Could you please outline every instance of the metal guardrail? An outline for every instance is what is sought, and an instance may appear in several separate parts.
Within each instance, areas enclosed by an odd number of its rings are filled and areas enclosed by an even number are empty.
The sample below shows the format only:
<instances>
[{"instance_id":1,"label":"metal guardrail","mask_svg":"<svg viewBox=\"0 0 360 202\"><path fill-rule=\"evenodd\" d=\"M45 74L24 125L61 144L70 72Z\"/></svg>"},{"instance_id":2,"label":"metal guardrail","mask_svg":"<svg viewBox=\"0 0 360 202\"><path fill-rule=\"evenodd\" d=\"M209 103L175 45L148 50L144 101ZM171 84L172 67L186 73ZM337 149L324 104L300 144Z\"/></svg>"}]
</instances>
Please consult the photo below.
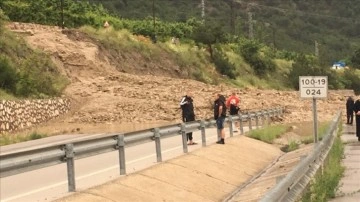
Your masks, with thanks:
<instances>
[{"instance_id":1,"label":"metal guardrail","mask_svg":"<svg viewBox=\"0 0 360 202\"><path fill-rule=\"evenodd\" d=\"M324 159L326 159L329 152L332 147L334 138L335 138L338 130L338 126L341 120L341 112L338 112L336 116L333 119L330 125L325 134L324 138L318 143L317 143L312 151L306 158L302 159L300 163L289 173L274 187L259 201L262 202L275 202L280 201L284 202L291 201L297 201L299 196L301 195L312 177L314 176L317 171L319 167L323 165Z\"/></svg>"},{"instance_id":2,"label":"metal guardrail","mask_svg":"<svg viewBox=\"0 0 360 202\"><path fill-rule=\"evenodd\" d=\"M126 133L119 133L105 134L101 136L93 137L72 142L61 143L48 146L41 147L34 149L26 149L4 153L0 154L0 178L5 177L54 165L67 162L68 191L76 191L75 180L75 160L104 153L118 150L119 154L120 175L126 174L125 159L125 147L127 147L153 141L155 142L157 162L162 162L161 144L160 139L178 135L182 135L183 152L188 153L186 133L201 130L202 146L206 146L206 136L205 129L215 125L215 120L203 120L178 124L169 125L161 127ZM232 122L236 121L240 121L240 133L244 134L244 121L247 121L251 131L252 127L252 120L255 119L257 129L259 126L259 119L263 118L263 124L269 124L270 117L280 116L283 112L283 108L273 108L275 109L264 110L246 113L227 117L225 122L229 123L230 135L232 138L233 134Z\"/></svg>"}]
</instances>

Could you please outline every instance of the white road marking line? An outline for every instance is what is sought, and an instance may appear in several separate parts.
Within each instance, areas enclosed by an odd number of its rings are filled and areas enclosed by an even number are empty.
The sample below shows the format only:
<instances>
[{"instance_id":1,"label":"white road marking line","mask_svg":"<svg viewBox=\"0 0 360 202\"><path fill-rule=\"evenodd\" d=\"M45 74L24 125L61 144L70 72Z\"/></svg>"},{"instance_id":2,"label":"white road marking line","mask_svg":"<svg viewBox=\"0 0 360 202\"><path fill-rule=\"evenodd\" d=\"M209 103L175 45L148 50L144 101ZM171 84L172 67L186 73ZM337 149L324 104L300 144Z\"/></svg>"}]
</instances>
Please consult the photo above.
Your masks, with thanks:
<instances>
[{"instance_id":1,"label":"white road marking line","mask_svg":"<svg viewBox=\"0 0 360 202\"><path fill-rule=\"evenodd\" d=\"M57 187L58 186L66 185L69 182L65 181L62 181L55 184L44 187L37 189L21 194L11 197L10 197L0 200L2 202L7 202L13 200L14 200L33 194ZM115 166L109 167L105 169L100 170L95 172L89 173L89 174L78 177L76 177L76 180L80 180L86 178L102 173L109 171L113 169L119 168L119 164ZM156 154L152 154L136 159L135 159L126 163L126 165L128 165L156 156ZM172 151L177 150L182 148L182 146L178 146L170 149L165 150L161 153L167 153ZM209 137L208 139L213 139L213 137Z\"/></svg>"}]
</instances>

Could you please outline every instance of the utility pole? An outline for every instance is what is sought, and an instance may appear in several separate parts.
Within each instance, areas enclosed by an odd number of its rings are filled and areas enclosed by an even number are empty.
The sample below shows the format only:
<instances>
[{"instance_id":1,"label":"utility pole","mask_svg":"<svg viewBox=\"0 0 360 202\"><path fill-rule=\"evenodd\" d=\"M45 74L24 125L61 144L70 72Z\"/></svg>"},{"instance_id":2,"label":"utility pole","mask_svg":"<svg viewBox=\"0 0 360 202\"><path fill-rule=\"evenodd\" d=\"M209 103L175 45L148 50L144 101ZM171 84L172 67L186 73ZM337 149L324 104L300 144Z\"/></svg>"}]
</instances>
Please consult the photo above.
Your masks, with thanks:
<instances>
[{"instance_id":1,"label":"utility pole","mask_svg":"<svg viewBox=\"0 0 360 202\"><path fill-rule=\"evenodd\" d=\"M252 39L254 38L253 31L253 16L251 10L251 4L248 5L247 13L248 11L248 16L249 32L249 38Z\"/></svg>"},{"instance_id":2,"label":"utility pole","mask_svg":"<svg viewBox=\"0 0 360 202\"><path fill-rule=\"evenodd\" d=\"M319 45L317 41L315 39L315 57L317 57L318 59L319 55Z\"/></svg>"},{"instance_id":3,"label":"utility pole","mask_svg":"<svg viewBox=\"0 0 360 202\"><path fill-rule=\"evenodd\" d=\"M274 26L270 27L272 28L272 33L273 43L273 47L275 51L276 48L276 32L274 31L276 31Z\"/></svg>"},{"instance_id":4,"label":"utility pole","mask_svg":"<svg viewBox=\"0 0 360 202\"><path fill-rule=\"evenodd\" d=\"M205 21L205 0L201 0L201 6L202 10L201 15L203 21Z\"/></svg>"},{"instance_id":5,"label":"utility pole","mask_svg":"<svg viewBox=\"0 0 360 202\"><path fill-rule=\"evenodd\" d=\"M234 12L234 0L230 0L230 7L231 11L230 16L230 26L231 34L234 35L235 35L235 22L234 15L235 17Z\"/></svg>"},{"instance_id":6,"label":"utility pole","mask_svg":"<svg viewBox=\"0 0 360 202\"><path fill-rule=\"evenodd\" d=\"M152 6L153 22L153 38L152 36L153 43L156 43L157 39L156 41L156 25L155 10L155 0L152 1Z\"/></svg>"},{"instance_id":7,"label":"utility pole","mask_svg":"<svg viewBox=\"0 0 360 202\"><path fill-rule=\"evenodd\" d=\"M64 29L64 8L63 10L64 4L64 0L61 0L60 4L62 5L60 5L61 9L61 28Z\"/></svg>"}]
</instances>

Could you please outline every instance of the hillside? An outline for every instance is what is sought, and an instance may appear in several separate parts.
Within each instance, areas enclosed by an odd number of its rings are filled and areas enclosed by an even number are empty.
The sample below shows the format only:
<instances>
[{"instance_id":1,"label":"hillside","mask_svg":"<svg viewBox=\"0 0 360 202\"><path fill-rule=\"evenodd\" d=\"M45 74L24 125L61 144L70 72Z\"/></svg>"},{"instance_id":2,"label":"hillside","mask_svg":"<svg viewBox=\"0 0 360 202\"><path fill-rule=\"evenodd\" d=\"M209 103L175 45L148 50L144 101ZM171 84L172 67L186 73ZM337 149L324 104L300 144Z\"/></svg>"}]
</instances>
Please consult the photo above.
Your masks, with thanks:
<instances>
[{"instance_id":1,"label":"hillside","mask_svg":"<svg viewBox=\"0 0 360 202\"><path fill-rule=\"evenodd\" d=\"M2 91L17 98L37 98L57 96L66 96L73 100L72 113L36 128L40 132L55 134L71 132L110 132L122 130L124 126L134 126L138 129L155 124L179 122L180 114L178 103L180 98L188 91L192 91L194 95L197 119L213 117L211 108L214 92L220 92L227 95L234 91L238 93L242 100L241 107L243 111L280 106L286 107L286 115L282 121L287 123L311 120L311 102L299 100L298 91L292 91L298 84L298 75L329 75L330 89L349 87L356 91L359 71L349 70L336 72L318 65L318 60L312 55L305 55L277 50L253 40L249 40L242 37L229 40L214 27L208 29L204 24L178 23L163 23L161 28L166 31L156 43L150 39L151 34L143 36L142 32L149 33L148 21L137 21L118 19L112 16L97 14L94 22L88 22L93 16L93 8L97 13L102 8L91 7L90 11L85 7L83 19L76 13L68 13L67 21L72 20L80 25L88 23L92 26L83 26L79 28L66 28L28 23L6 22L8 29L1 27L0 49L4 50L0 54L4 61L0 61L0 67L8 71L0 71L0 77L8 78L7 72L12 73L14 80L8 80L0 86ZM321 120L329 120L338 109L342 109L345 96L349 93L332 92L328 100L320 101L319 114ZM21 7L22 4L14 3L14 8L22 8L21 12L9 13L15 15L43 8L45 1L35 2L24 0L29 7ZM185 31L189 29L199 37L182 38L176 43L170 38L172 31ZM27 21L40 21L44 23L54 24L57 20L50 18L31 18L36 16L29 14ZM107 18L112 19L110 28L101 28L96 24ZM82 5L69 0L75 6L71 9L80 9ZM7 20L5 15L0 15L0 23ZM36 57L30 57L27 53L35 53ZM67 80L69 83L63 91ZM129 29L123 28L130 25Z\"/></svg>"},{"instance_id":2,"label":"hillside","mask_svg":"<svg viewBox=\"0 0 360 202\"><path fill-rule=\"evenodd\" d=\"M49 56L38 50L30 48L26 41L23 39L22 34L26 34L27 30L25 30L19 35L14 34L4 27L3 23L4 17L0 9L0 98L3 99L32 98L42 98L52 96L60 96L63 90L68 83L67 79L63 76L59 75L58 69Z\"/></svg>"},{"instance_id":3,"label":"hillside","mask_svg":"<svg viewBox=\"0 0 360 202\"><path fill-rule=\"evenodd\" d=\"M14 31L20 33L25 30L31 34L26 35L25 39L32 47L46 52L59 69L62 75L66 76L71 82L64 91L65 95L73 100L73 109L71 113L57 120L51 121L36 128L37 131L52 134L57 134L73 132L82 133L105 132L112 132L121 130L138 129L164 123L180 122L180 113L178 105L179 100L187 91L192 91L194 95L196 114L198 119L212 117L211 105L214 93L219 91L227 95L234 91L238 93L241 98L241 107L243 111L281 106L286 108L286 115L282 121L287 123L309 121L311 120L311 101L300 101L297 91L262 90L251 88L240 89L224 84L218 86L192 80L172 77L163 70L163 76L142 74L135 75L119 71L118 64L113 62L111 54L103 50L99 42L84 34L79 30L62 30L58 28L31 24L23 24L15 23L8 26ZM345 95L338 92L331 92L328 100L319 102L319 120L330 120L337 109L343 109ZM147 60L135 54L126 55L127 60L132 62L133 68Z\"/></svg>"},{"instance_id":4,"label":"hillside","mask_svg":"<svg viewBox=\"0 0 360 202\"><path fill-rule=\"evenodd\" d=\"M253 37L262 42L280 49L311 54L315 53L315 40L319 45L319 53L324 65L330 66L332 62L347 58L360 45L360 0L324 0L320 1L306 0L299 1L279 0L274 0L270 1L266 0L230 0L226 1L214 0L205 0L205 21L211 24L219 24L225 32L243 36L248 36L249 32L249 11L252 15ZM185 21L191 18L201 19L202 6L200 0L196 1L188 0L158 0L154 1L154 10L152 5L153 1L139 0L133 1L121 0L90 0L91 2L100 3L113 12L122 17L133 19L139 19L152 18L154 14L156 18L167 21Z\"/></svg>"}]
</instances>

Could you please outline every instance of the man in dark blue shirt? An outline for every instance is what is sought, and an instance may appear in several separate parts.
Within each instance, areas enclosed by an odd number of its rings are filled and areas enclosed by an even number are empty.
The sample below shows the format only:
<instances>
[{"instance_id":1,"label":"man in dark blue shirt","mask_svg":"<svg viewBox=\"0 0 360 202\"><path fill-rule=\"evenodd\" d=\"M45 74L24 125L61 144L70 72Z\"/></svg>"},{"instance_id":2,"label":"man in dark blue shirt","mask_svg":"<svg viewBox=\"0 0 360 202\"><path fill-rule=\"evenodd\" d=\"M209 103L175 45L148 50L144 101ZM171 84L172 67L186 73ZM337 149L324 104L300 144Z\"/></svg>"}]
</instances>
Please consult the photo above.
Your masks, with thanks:
<instances>
[{"instance_id":1,"label":"man in dark blue shirt","mask_svg":"<svg viewBox=\"0 0 360 202\"><path fill-rule=\"evenodd\" d=\"M224 140L225 138L224 122L226 117L226 106L225 101L226 103L226 98L222 95L218 93L216 93L215 96L216 100L214 102L214 118L216 121L217 129L218 129L220 133L221 139L216 142L218 144L225 144Z\"/></svg>"}]
</instances>

